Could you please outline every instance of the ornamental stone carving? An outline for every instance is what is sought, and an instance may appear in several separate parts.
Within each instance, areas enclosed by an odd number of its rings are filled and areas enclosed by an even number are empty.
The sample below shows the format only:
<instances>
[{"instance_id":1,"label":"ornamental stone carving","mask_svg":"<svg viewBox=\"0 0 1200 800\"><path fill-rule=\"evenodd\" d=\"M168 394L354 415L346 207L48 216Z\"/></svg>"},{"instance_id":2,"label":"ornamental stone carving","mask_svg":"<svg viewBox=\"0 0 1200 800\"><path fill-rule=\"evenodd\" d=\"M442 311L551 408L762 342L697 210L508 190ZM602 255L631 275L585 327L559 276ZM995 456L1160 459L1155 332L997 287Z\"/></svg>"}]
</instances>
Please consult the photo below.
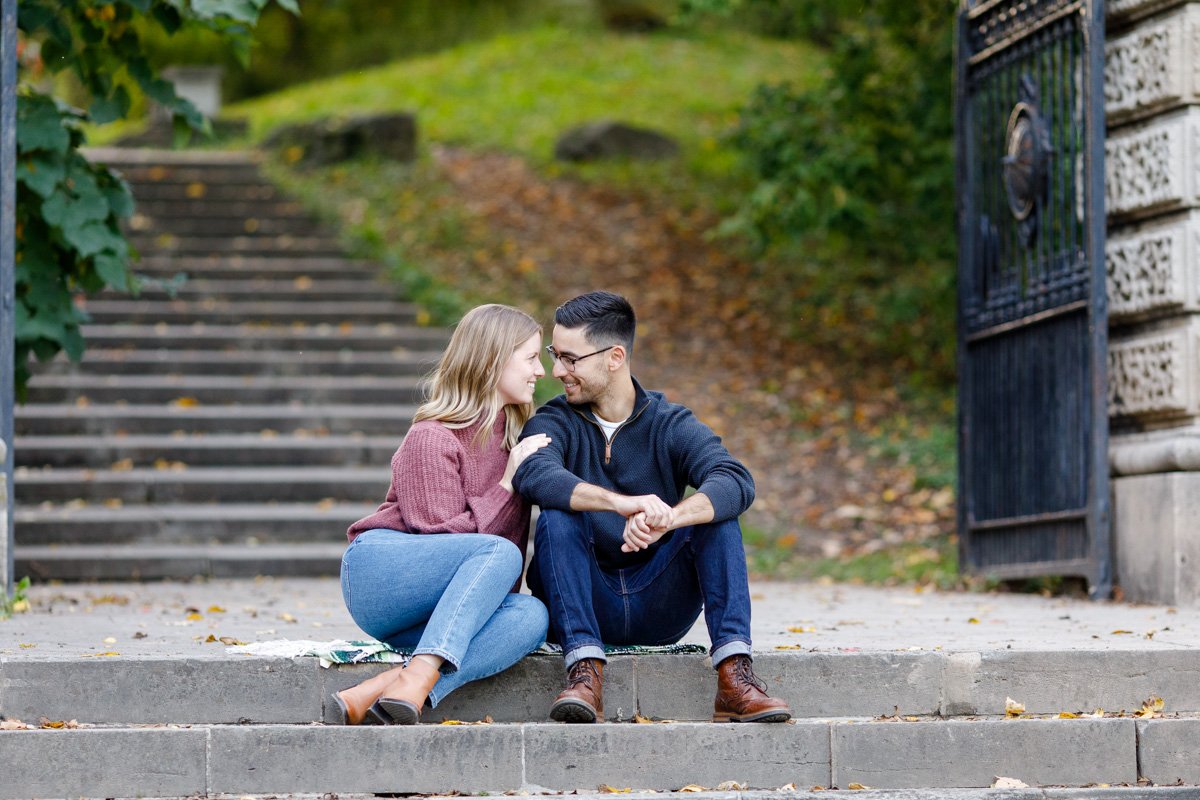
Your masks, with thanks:
<instances>
[{"instance_id":1,"label":"ornamental stone carving","mask_svg":"<svg viewBox=\"0 0 1200 800\"><path fill-rule=\"evenodd\" d=\"M1110 132L1105 144L1106 208L1110 217L1158 211L1194 204L1197 180L1193 166L1196 162L1195 144L1200 144L1200 129L1197 125L1200 115L1200 107L1194 114L1191 110L1155 120L1147 125Z\"/></svg>"},{"instance_id":2,"label":"ornamental stone carving","mask_svg":"<svg viewBox=\"0 0 1200 800\"><path fill-rule=\"evenodd\" d=\"M1132 117L1139 112L1179 102L1187 90L1184 85L1188 73L1183 67L1187 58L1185 42L1191 42L1184 34L1188 19L1187 15L1179 14L1157 25L1140 28L1129 34L1109 41L1106 46L1104 84L1106 113L1110 124Z\"/></svg>"},{"instance_id":3,"label":"ornamental stone carving","mask_svg":"<svg viewBox=\"0 0 1200 800\"><path fill-rule=\"evenodd\" d=\"M1158 336L1110 345L1108 355L1108 401L1110 417L1141 415L1175 414L1187 411L1185 360L1186 347L1183 335Z\"/></svg>"},{"instance_id":4,"label":"ornamental stone carving","mask_svg":"<svg viewBox=\"0 0 1200 800\"><path fill-rule=\"evenodd\" d=\"M1146 234L1120 237L1110 236L1106 248L1107 290L1110 318L1114 320L1176 310L1187 301L1185 240L1179 231L1168 230Z\"/></svg>"},{"instance_id":5,"label":"ornamental stone carving","mask_svg":"<svg viewBox=\"0 0 1200 800\"><path fill-rule=\"evenodd\" d=\"M1186 0L1108 0L1105 6L1105 18L1109 28L1114 24L1126 24L1134 20L1177 6L1185 4Z\"/></svg>"}]
</instances>

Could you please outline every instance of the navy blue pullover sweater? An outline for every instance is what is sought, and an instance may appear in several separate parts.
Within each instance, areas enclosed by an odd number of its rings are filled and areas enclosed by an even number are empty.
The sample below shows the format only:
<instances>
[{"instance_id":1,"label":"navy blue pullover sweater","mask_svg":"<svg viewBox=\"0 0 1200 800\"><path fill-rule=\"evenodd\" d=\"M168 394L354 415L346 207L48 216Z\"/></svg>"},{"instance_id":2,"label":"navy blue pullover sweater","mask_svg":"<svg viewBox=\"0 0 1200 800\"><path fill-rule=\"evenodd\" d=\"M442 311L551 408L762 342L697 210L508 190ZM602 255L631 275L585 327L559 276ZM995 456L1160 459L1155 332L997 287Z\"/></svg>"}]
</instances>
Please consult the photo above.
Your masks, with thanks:
<instances>
[{"instance_id":1,"label":"navy blue pullover sweater","mask_svg":"<svg viewBox=\"0 0 1200 800\"><path fill-rule=\"evenodd\" d=\"M666 401L660 392L648 392L634 379L635 397L634 410L608 443L590 407L571 406L561 394L542 406L524 427L522 437L545 432L551 443L530 456L520 465L513 479L513 488L541 508L569 511L571 495L578 483L585 482L628 496L654 494L671 506L678 504L689 486L706 495L713 506L715 523L735 518L750 506L754 498L754 481L749 471L726 450L718 436L686 407ZM598 563L610 569L644 563L667 537L641 552L621 553L625 518L614 512L587 512L594 534Z\"/></svg>"}]
</instances>

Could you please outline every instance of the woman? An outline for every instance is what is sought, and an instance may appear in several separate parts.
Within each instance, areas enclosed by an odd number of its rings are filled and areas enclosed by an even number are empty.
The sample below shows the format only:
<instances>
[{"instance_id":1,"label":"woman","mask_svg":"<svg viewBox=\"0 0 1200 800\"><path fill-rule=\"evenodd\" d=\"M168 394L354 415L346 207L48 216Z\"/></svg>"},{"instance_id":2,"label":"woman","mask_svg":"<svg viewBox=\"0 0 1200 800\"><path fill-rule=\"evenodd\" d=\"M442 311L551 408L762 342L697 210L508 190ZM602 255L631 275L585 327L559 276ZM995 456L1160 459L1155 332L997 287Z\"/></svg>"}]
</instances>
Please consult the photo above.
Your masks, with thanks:
<instances>
[{"instance_id":1,"label":"woman","mask_svg":"<svg viewBox=\"0 0 1200 800\"><path fill-rule=\"evenodd\" d=\"M413 649L411 661L334 695L345 723L415 724L425 703L433 707L459 685L501 672L543 642L549 621L545 607L531 596L512 593L519 589L528 539L530 507L510 486L517 467L531 453L550 443L544 435L516 443L520 430L532 414L535 381L546 373L540 361L542 329L528 314L508 306L484 304L462 318L429 382L428 400L415 412L414 423L392 459L392 482L385 501L375 513L351 525L341 569L342 594L352 618L368 634L393 646Z\"/></svg>"}]
</instances>

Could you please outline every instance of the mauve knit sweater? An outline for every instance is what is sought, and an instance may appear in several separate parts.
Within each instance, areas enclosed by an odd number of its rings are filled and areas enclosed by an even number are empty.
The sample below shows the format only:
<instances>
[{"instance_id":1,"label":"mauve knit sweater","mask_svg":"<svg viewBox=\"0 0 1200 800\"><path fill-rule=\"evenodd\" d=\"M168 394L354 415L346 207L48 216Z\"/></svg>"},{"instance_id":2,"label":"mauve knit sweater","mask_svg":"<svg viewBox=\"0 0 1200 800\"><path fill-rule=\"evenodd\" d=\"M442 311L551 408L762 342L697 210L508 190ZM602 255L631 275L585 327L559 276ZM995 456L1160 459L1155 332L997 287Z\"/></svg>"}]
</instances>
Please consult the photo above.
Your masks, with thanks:
<instances>
[{"instance_id":1,"label":"mauve knit sweater","mask_svg":"<svg viewBox=\"0 0 1200 800\"><path fill-rule=\"evenodd\" d=\"M437 421L425 420L413 424L392 459L392 480L385 502L374 513L350 526L346 534L351 541L363 531L382 528L412 533L483 533L499 535L513 542L525 554L528 541L530 506L519 494L508 492L499 485L510 454L502 448L506 413L502 410L493 423L491 437L480 449L471 441L479 427L452 429Z\"/></svg>"}]
</instances>

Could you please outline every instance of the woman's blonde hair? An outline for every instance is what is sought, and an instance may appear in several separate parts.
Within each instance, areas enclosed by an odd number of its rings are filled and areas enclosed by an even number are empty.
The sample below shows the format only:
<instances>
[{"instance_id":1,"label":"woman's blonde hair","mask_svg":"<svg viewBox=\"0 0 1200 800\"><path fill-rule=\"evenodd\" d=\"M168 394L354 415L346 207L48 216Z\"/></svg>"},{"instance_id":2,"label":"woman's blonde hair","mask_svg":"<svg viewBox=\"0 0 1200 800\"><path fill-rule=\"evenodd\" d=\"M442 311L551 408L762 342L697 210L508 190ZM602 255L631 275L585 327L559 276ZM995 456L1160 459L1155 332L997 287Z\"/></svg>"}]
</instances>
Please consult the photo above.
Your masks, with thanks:
<instances>
[{"instance_id":1,"label":"woman's blonde hair","mask_svg":"<svg viewBox=\"0 0 1200 800\"><path fill-rule=\"evenodd\" d=\"M503 406L497 391L502 372L515 350L533 335L542 336L542 326L527 313L506 305L488 304L474 308L465 315L455 328L447 348L426 383L426 400L417 410L413 421L436 420L451 428L465 428L480 423L480 429L474 437L476 446L484 446L491 434L493 421ZM533 402L508 406L503 447L508 450L514 446L522 428L534 412Z\"/></svg>"}]
</instances>

